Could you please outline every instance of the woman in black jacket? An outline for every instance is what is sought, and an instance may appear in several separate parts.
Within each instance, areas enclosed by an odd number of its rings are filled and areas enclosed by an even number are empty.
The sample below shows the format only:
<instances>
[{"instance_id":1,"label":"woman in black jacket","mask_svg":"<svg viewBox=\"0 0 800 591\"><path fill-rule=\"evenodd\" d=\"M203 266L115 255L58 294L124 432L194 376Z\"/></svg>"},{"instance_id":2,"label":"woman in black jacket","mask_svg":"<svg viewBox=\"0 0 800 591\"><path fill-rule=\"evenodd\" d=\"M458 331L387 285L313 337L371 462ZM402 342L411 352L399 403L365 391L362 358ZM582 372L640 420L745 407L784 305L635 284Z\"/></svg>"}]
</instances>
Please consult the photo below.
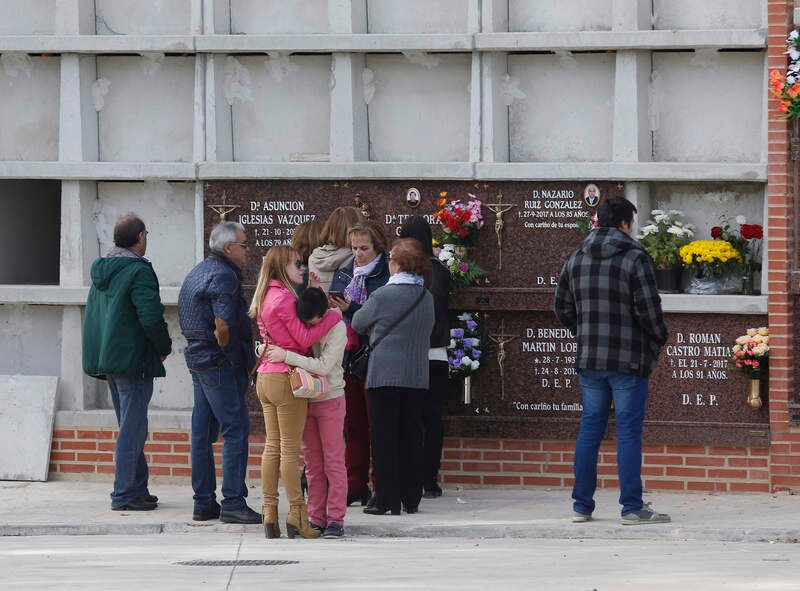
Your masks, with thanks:
<instances>
[{"instance_id":1,"label":"woman in black jacket","mask_svg":"<svg viewBox=\"0 0 800 591\"><path fill-rule=\"evenodd\" d=\"M413 215L402 224L398 236L413 238L421 243L424 251L432 260L432 270L429 288L434 300L435 322L430 338L429 361L429 386L423 409L423 416L425 433L424 444L424 473L423 478L424 498L436 498L442 496L442 490L437 483L443 443L443 431L442 414L447 385L449 370L447 351L450 337L448 315L449 306L450 274L434 255L432 248L432 233L429 225L423 216Z\"/></svg>"}]
</instances>

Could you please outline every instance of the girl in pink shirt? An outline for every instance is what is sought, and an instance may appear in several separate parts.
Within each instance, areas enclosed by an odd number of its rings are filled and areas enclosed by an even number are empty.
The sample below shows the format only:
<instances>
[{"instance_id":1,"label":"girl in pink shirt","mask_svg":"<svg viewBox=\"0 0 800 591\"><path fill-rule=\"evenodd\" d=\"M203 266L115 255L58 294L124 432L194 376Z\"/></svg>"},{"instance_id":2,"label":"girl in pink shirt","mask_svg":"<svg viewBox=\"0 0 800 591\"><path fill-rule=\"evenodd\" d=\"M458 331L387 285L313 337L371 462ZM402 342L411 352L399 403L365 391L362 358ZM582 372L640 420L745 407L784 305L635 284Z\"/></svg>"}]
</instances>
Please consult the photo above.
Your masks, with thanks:
<instances>
[{"instance_id":1,"label":"girl in pink shirt","mask_svg":"<svg viewBox=\"0 0 800 591\"><path fill-rule=\"evenodd\" d=\"M297 534L306 538L318 537L320 532L310 527L307 510L301 489L298 465L300 444L306 420L307 400L294 397L289 383L288 366L282 362L270 362L266 356L258 367L257 393L263 408L267 438L262 458L263 518L266 538L281 537L277 513L279 475L283 481L290 508L286 521L287 533L291 539ZM333 327L342 318L338 312L329 311L318 325L309 327L298 318L296 313L297 289L302 284L304 267L297 253L288 246L273 246L267 253L263 260L253 301L249 310L251 317L256 317L263 342L277 345L283 349L302 355L307 355L310 347Z\"/></svg>"}]
</instances>

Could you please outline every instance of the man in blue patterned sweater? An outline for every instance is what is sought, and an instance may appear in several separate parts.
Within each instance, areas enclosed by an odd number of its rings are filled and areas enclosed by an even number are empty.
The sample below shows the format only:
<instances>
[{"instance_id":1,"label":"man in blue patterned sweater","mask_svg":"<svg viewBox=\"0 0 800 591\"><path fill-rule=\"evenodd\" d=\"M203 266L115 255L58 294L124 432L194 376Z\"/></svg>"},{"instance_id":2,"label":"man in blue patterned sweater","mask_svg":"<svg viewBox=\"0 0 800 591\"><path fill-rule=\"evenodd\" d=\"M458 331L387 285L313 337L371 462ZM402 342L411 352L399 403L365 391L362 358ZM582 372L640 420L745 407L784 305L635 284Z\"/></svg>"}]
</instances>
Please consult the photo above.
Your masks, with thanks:
<instances>
[{"instance_id":1,"label":"man in blue patterned sweater","mask_svg":"<svg viewBox=\"0 0 800 591\"><path fill-rule=\"evenodd\" d=\"M613 401L617 433L617 458L620 487L621 521L627 525L670 522L670 516L656 512L643 503L641 475L643 425L648 391L648 377L656 365L659 353L668 336L655 279L652 259L630 235L636 207L623 197L609 197L598 206L598 227L590 232L579 249L570 255L562 268L555 297L554 307L557 318L576 335L578 347L577 364L582 395L583 413L574 459L573 522L589 522L596 505L593 498L596 487L598 451L605 431Z\"/></svg>"}]
</instances>

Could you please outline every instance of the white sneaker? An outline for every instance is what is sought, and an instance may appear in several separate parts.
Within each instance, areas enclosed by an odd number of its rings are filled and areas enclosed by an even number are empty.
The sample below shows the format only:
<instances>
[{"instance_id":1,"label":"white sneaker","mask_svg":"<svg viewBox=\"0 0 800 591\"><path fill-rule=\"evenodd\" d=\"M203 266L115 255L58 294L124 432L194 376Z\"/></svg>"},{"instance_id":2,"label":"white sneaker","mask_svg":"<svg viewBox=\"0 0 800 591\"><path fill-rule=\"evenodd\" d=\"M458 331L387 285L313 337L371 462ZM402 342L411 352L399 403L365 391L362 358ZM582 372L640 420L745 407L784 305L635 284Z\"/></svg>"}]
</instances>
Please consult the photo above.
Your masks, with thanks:
<instances>
[{"instance_id":1,"label":"white sneaker","mask_svg":"<svg viewBox=\"0 0 800 591\"><path fill-rule=\"evenodd\" d=\"M574 511L571 520L574 523L579 523L588 522L592 520L592 514L584 514Z\"/></svg>"}]
</instances>

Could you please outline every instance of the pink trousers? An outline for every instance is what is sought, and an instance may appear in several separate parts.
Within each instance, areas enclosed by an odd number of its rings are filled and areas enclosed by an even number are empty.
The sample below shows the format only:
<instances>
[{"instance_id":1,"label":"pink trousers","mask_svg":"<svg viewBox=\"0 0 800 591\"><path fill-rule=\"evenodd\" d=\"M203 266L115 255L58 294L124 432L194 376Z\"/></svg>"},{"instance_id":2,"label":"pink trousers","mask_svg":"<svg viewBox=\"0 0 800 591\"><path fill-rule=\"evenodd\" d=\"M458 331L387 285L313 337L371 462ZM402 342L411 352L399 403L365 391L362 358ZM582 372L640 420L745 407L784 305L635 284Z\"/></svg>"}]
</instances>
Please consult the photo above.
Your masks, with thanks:
<instances>
[{"instance_id":1,"label":"pink trousers","mask_svg":"<svg viewBox=\"0 0 800 591\"><path fill-rule=\"evenodd\" d=\"M327 401L309 403L306 421L302 439L302 450L306 464L306 475L308 482L308 513L310 521L317 525L323 526L333 522L343 526L346 509L347 485L347 472L345 464L345 448L343 432L346 405L344 395Z\"/></svg>"}]
</instances>

